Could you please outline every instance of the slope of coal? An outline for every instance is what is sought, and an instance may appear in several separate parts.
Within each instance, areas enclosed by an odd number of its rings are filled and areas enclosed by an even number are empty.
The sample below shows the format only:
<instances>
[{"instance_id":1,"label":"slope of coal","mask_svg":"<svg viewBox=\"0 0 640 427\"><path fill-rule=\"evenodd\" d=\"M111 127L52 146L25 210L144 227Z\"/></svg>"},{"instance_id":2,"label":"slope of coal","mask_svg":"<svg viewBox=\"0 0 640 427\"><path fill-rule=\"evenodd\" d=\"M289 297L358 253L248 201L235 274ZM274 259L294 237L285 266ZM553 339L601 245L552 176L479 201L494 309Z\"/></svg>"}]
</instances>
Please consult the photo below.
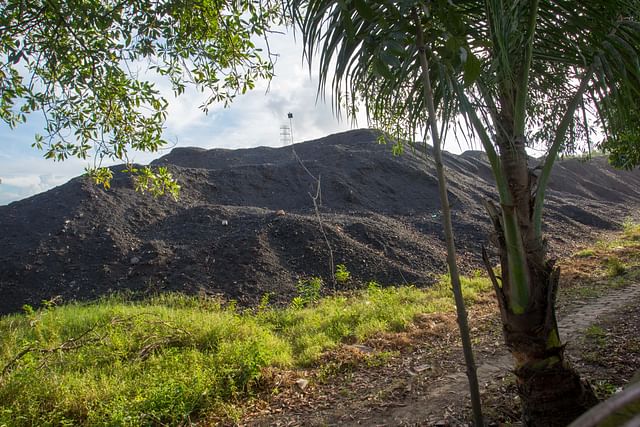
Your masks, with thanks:
<instances>
[{"instance_id":1,"label":"slope of coal","mask_svg":"<svg viewBox=\"0 0 640 427\"><path fill-rule=\"evenodd\" d=\"M275 301L290 301L299 278L322 276L331 292L330 254L350 270L354 279L338 288L355 287L374 279L382 284L409 283L425 286L433 282L434 273L445 272L444 249L436 181L431 151L409 152L394 158L390 146L376 144L377 132L357 130L295 145L296 158L291 147L235 150L179 148L153 163L168 166L183 187L179 201L136 193L127 174L118 174L108 192L80 177L47 192L0 208L0 313L6 313L59 296L64 300L86 300L117 291L129 290L140 294L165 290L222 295L250 305L269 292ZM640 200L640 173L611 170L603 157L587 163L574 159L561 162L554 169L547 208L547 229L554 250L570 250L575 241L590 237L594 230L610 228L637 211ZM479 267L477 256L489 226L480 201L494 197L489 166L480 152L467 152L460 156L446 155L455 225L462 266L467 271ZM311 196L316 194L315 182L305 169L321 181L320 226Z\"/></svg>"}]
</instances>

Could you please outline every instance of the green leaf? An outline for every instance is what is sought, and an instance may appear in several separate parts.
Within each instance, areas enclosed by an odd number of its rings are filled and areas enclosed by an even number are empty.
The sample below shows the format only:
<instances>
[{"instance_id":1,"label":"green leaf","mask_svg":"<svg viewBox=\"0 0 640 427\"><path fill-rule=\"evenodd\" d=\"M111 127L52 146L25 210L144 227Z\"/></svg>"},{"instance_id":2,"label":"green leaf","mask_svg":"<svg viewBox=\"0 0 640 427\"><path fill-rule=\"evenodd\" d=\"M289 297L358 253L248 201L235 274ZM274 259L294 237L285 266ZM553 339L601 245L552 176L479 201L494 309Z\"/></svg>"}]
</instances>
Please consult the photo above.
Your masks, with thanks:
<instances>
[{"instance_id":1,"label":"green leaf","mask_svg":"<svg viewBox=\"0 0 640 427\"><path fill-rule=\"evenodd\" d=\"M370 21L376 19L376 14L374 10L370 6L368 0L355 0L354 5L359 15L365 19Z\"/></svg>"},{"instance_id":2,"label":"green leaf","mask_svg":"<svg viewBox=\"0 0 640 427\"><path fill-rule=\"evenodd\" d=\"M463 67L463 78L464 86L467 87L471 86L478 78L480 76L482 69L482 63L472 52L468 51L467 57Z\"/></svg>"}]
</instances>

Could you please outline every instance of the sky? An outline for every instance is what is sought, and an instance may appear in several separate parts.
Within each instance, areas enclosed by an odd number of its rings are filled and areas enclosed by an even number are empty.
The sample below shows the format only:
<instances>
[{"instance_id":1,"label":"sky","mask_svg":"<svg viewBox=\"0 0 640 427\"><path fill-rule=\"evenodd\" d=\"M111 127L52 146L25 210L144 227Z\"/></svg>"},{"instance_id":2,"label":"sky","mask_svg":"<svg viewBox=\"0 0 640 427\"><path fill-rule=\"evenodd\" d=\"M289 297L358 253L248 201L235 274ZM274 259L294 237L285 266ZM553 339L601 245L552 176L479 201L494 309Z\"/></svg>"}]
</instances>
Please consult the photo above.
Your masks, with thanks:
<instances>
[{"instance_id":1,"label":"sky","mask_svg":"<svg viewBox=\"0 0 640 427\"><path fill-rule=\"evenodd\" d=\"M198 108L204 99L202 94L194 90L188 90L178 98L174 98L166 81L157 83L169 102L168 115L165 125L164 139L171 143L164 150L156 153L130 153L134 162L144 164L167 153L170 148L196 146L206 148L245 148L261 146L281 147L280 126L288 124L287 113L293 113L293 129L295 142L307 141L353 128L368 127L364 116L359 117L356 126L350 120L337 118L332 111L330 93L326 98L326 102L317 98L317 75L310 74L309 68L302 58L302 47L300 42L296 43L293 36L287 33L274 35L270 39L271 50L279 55L275 68L276 75L270 83L262 82L252 91L235 99L230 107L212 106L207 114ZM83 173L89 162L85 160L69 159L63 162L54 162L43 158L43 152L31 147L35 133L43 133L44 120L34 113L16 129L11 129L4 123L0 122L0 206L54 188ZM453 143L447 150L455 152L461 151Z\"/></svg>"}]
</instances>

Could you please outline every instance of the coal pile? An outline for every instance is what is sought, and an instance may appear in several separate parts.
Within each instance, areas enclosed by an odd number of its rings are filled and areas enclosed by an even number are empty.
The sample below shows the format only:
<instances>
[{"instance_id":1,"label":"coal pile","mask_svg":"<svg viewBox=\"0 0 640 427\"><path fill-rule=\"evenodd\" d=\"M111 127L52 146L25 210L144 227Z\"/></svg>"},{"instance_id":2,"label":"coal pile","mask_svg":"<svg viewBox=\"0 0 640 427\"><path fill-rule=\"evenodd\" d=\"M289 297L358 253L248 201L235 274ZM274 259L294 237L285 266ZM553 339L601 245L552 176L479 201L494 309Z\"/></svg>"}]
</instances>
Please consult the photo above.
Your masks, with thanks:
<instances>
[{"instance_id":1,"label":"coal pile","mask_svg":"<svg viewBox=\"0 0 640 427\"><path fill-rule=\"evenodd\" d=\"M292 147L231 150L218 149L178 148L153 163L168 166L183 188L179 201L136 193L127 174L116 173L112 188L107 191L80 177L49 191L0 208L0 313L16 312L24 304L36 305L58 296L64 301L92 299L115 292L130 291L137 295L176 290L192 294L219 294L249 306L269 292L272 301L287 302L294 296L297 281L316 275L324 278L326 292L333 291L329 254L351 272L352 280L336 289L357 287L372 280L385 284L430 285L436 275L446 271L444 238L441 229L437 182L432 154L428 147L393 157L390 145L378 144L375 130L355 130L295 145L296 158ZM640 172L614 171L602 157L588 162L572 159L559 162L554 170L545 215L547 235L555 252L571 251L579 241L590 238L600 230L615 228L640 205ZM495 197L489 165L481 152L468 152L461 155L446 155L450 195L462 270L480 269L479 255L481 244L486 244L489 225L481 200ZM316 194L316 182L306 170L321 181L321 197L317 200L320 223L311 197Z\"/></svg>"}]
</instances>

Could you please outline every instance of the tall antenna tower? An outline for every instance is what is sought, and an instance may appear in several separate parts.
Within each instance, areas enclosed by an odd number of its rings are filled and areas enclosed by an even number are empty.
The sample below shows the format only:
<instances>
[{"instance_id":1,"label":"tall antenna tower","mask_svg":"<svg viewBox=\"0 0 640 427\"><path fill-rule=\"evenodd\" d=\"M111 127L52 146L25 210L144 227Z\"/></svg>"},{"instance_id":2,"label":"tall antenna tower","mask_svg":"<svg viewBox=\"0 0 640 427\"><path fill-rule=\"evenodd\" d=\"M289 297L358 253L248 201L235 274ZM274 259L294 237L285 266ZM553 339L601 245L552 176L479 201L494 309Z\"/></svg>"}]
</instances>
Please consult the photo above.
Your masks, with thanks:
<instances>
[{"instance_id":1,"label":"tall antenna tower","mask_svg":"<svg viewBox=\"0 0 640 427\"><path fill-rule=\"evenodd\" d=\"M289 125L281 125L280 128L280 141L282 146L290 145L292 140L291 129Z\"/></svg>"},{"instance_id":2,"label":"tall antenna tower","mask_svg":"<svg viewBox=\"0 0 640 427\"><path fill-rule=\"evenodd\" d=\"M288 112L289 125L280 125L280 141L282 145L292 145L294 140L293 135L293 128L292 124L293 114Z\"/></svg>"}]
</instances>

